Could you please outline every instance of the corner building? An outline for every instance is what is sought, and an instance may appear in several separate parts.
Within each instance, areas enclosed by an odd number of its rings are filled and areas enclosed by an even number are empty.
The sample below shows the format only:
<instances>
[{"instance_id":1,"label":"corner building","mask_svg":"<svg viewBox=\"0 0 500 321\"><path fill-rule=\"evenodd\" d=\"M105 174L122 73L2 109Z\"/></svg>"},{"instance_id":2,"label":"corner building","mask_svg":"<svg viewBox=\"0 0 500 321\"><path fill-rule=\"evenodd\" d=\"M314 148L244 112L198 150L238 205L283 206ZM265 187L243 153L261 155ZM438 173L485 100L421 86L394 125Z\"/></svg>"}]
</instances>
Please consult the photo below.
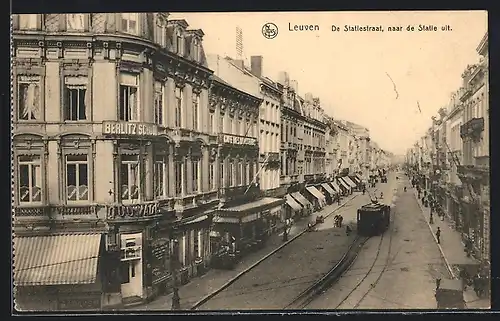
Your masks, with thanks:
<instances>
[{"instance_id":1,"label":"corner building","mask_svg":"<svg viewBox=\"0 0 500 321\"><path fill-rule=\"evenodd\" d=\"M202 45L203 31L189 29L185 20L169 20L166 13L97 13L93 14L30 14L13 16L13 49L14 98L13 145L15 178L14 229L16 303L21 309L64 310L100 309L149 299L172 288L172 266L178 267L181 283L205 272L210 260L209 229L213 210L218 203L217 190L211 183L209 174L217 159L217 136L209 130L208 91L212 72L207 68ZM173 242L179 243L178 251L173 251ZM68 261L79 262L70 267ZM42 270L38 266L53 266Z\"/></svg>"}]
</instances>

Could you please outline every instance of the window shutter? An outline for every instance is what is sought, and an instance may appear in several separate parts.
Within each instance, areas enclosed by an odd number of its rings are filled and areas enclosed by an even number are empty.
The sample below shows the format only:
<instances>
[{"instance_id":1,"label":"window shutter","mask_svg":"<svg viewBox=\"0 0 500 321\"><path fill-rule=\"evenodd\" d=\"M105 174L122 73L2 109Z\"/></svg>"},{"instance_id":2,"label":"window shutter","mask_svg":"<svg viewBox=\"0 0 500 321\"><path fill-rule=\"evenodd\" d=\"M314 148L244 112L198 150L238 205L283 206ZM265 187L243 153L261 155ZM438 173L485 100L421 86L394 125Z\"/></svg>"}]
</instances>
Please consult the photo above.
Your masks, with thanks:
<instances>
[{"instance_id":1,"label":"window shutter","mask_svg":"<svg viewBox=\"0 0 500 321\"><path fill-rule=\"evenodd\" d=\"M63 32L66 31L67 27L67 15L65 14L60 14L58 15L59 25L59 31Z\"/></svg>"},{"instance_id":2,"label":"window shutter","mask_svg":"<svg viewBox=\"0 0 500 321\"><path fill-rule=\"evenodd\" d=\"M19 30L19 15L17 14L13 14L12 17L12 22L13 30Z\"/></svg>"}]
</instances>

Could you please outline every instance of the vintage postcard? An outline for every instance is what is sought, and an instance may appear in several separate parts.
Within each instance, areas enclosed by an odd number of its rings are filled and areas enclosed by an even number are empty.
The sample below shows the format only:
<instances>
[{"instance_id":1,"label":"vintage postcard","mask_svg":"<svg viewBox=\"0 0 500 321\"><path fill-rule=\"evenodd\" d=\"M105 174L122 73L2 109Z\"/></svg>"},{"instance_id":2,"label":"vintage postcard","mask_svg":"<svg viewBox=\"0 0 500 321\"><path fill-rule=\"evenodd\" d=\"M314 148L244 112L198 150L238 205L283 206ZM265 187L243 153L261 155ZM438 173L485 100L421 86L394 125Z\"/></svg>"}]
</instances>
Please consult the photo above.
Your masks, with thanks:
<instances>
[{"instance_id":1,"label":"vintage postcard","mask_svg":"<svg viewBox=\"0 0 500 321\"><path fill-rule=\"evenodd\" d=\"M398 12L173 13L169 12L56 14L12 14L12 86L13 292L16 311L104 311L239 310L456 309L490 309L489 87L487 11Z\"/></svg>"}]
</instances>

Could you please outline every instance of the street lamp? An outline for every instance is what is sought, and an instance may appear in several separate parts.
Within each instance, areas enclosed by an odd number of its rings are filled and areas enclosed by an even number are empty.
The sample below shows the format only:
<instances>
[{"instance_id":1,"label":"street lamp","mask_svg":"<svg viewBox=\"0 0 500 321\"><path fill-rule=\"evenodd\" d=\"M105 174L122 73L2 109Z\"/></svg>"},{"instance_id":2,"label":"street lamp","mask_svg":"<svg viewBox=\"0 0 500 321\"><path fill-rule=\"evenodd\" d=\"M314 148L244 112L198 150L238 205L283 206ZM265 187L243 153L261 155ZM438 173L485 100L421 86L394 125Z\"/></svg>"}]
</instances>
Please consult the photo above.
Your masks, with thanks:
<instances>
[{"instance_id":1,"label":"street lamp","mask_svg":"<svg viewBox=\"0 0 500 321\"><path fill-rule=\"evenodd\" d=\"M179 255L179 243L175 234L172 236L173 248L172 253L171 266L173 281L173 289L172 304L171 309L174 310L180 310L180 301L178 285L178 277Z\"/></svg>"}]
</instances>

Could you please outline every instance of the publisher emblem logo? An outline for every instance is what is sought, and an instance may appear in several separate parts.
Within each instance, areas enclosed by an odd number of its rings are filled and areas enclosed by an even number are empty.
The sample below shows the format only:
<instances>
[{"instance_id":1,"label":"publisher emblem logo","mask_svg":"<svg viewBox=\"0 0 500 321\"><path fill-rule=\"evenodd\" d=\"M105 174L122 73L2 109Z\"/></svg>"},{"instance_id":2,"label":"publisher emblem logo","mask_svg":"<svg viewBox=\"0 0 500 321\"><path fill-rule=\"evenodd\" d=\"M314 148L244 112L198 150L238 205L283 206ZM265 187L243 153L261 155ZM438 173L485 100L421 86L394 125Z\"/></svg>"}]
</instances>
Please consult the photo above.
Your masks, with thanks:
<instances>
[{"instance_id":1,"label":"publisher emblem logo","mask_svg":"<svg viewBox=\"0 0 500 321\"><path fill-rule=\"evenodd\" d=\"M276 37L278 34L278 27L273 23L267 23L263 25L262 29L262 33L264 37L268 39L272 39Z\"/></svg>"}]
</instances>

